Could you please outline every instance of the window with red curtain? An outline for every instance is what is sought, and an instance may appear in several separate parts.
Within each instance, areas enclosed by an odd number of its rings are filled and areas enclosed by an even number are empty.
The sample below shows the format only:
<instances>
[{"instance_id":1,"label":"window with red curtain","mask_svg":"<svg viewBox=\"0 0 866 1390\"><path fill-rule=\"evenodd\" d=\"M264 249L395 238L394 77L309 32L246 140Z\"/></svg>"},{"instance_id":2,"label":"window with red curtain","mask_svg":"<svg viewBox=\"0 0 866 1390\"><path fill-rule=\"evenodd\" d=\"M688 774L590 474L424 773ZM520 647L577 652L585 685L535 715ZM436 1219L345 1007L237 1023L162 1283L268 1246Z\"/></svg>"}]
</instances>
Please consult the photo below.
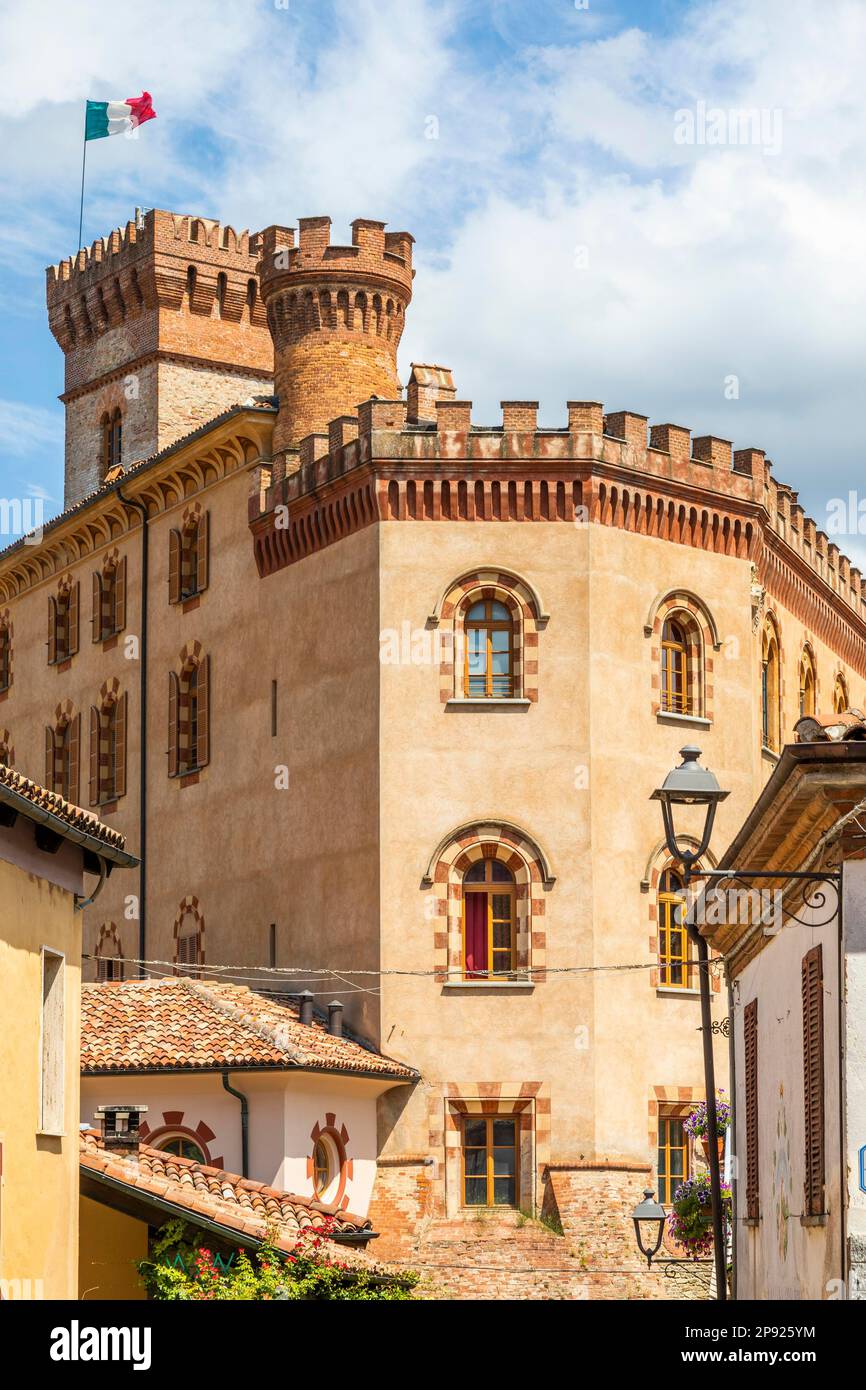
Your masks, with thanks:
<instances>
[{"instance_id":1,"label":"window with red curtain","mask_svg":"<svg viewBox=\"0 0 866 1390\"><path fill-rule=\"evenodd\" d=\"M515 969L515 907L516 889L513 876L506 865L495 859L484 859L471 866L463 879L463 975L468 978L500 978Z\"/></svg>"}]
</instances>

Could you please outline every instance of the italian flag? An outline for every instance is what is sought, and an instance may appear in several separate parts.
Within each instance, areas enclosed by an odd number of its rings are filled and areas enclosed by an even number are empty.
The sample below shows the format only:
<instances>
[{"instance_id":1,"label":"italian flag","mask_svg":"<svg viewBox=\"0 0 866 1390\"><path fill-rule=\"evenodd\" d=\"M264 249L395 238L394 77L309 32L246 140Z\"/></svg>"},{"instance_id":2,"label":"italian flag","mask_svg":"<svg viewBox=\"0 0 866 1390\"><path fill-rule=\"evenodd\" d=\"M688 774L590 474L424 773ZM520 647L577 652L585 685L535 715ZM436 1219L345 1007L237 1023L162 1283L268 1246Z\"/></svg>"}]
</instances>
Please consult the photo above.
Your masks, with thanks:
<instances>
[{"instance_id":1,"label":"italian flag","mask_svg":"<svg viewBox=\"0 0 866 1390\"><path fill-rule=\"evenodd\" d=\"M125 132L156 116L152 106L151 94L143 92L139 97L131 97L123 101L113 101L99 102L87 100L86 107L85 140L97 139Z\"/></svg>"}]
</instances>

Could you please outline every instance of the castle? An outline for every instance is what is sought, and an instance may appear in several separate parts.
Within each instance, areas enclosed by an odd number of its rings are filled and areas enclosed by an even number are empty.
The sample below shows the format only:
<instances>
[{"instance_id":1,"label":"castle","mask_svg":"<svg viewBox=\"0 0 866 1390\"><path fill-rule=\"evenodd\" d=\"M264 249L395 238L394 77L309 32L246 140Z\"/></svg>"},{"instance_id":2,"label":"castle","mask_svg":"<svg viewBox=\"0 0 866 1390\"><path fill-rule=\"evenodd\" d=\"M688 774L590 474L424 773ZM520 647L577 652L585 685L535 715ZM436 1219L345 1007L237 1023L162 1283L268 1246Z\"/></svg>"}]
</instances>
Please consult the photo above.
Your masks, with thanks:
<instances>
[{"instance_id":1,"label":"castle","mask_svg":"<svg viewBox=\"0 0 866 1390\"><path fill-rule=\"evenodd\" d=\"M504 401L498 424L476 424L447 367L413 363L403 392L396 355L412 291L412 237L360 218L348 246L332 246L327 217L242 235L208 220L154 210L47 272L49 324L66 357L66 507L36 544L16 543L0 557L0 755L24 772L94 807L143 860L138 891L110 880L84 921L91 978L227 967L259 967L263 984L314 990L319 1005L340 990L348 1029L420 1071L421 1083L393 1088L379 1100L378 1170L370 1208L383 1254L418 1254L419 1231L453 1250L479 1208L495 1220L518 1207L578 1235L589 1297L620 1296L639 1287L629 1215L647 1182L665 1199L697 1161L681 1121L703 1090L697 979L675 912L681 886L649 797L686 743L696 743L730 796L718 812L717 850L745 817L800 714L862 704L866 695L866 581L774 477L763 452L589 401L569 401L555 427L538 426L536 401ZM718 1022L729 1012L720 967L712 996ZM723 1086L728 1045L719 1037L717 1067Z\"/></svg>"}]
</instances>

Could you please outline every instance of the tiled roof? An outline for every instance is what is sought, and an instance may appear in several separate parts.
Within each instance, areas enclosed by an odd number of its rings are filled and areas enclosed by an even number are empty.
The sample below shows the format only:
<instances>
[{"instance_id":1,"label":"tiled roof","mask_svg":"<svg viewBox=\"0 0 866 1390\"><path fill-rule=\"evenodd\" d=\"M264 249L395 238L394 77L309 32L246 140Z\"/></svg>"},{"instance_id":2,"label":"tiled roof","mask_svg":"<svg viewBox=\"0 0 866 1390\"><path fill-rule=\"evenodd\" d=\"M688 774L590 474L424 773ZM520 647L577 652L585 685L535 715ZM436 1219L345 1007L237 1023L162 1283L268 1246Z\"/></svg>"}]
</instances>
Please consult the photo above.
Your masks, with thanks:
<instances>
[{"instance_id":1,"label":"tiled roof","mask_svg":"<svg viewBox=\"0 0 866 1390\"><path fill-rule=\"evenodd\" d=\"M126 1073L230 1067L243 1069L261 1067L355 1073L414 1082L419 1076L412 1068L386 1057L349 1036L333 1037L317 1017L312 1024L301 1024L297 1005L288 999L263 996L242 985L170 977L159 979L82 985L81 1069L86 1073Z\"/></svg>"},{"instance_id":2,"label":"tiled roof","mask_svg":"<svg viewBox=\"0 0 866 1390\"><path fill-rule=\"evenodd\" d=\"M8 766L0 765L0 800L26 815L30 813L27 805L22 805L22 801L28 803L34 813L32 818L41 822L48 819L37 812L47 812L54 820L53 829L80 843L84 843L83 837L92 843L85 845L97 853L104 853L106 849L113 851L110 857L131 866L137 863L135 857L125 853L125 839L119 832L100 821L95 813L77 806L27 778Z\"/></svg>"},{"instance_id":3,"label":"tiled roof","mask_svg":"<svg viewBox=\"0 0 866 1390\"><path fill-rule=\"evenodd\" d=\"M849 709L843 712L823 717L803 716L793 726L799 743L814 742L834 742L866 740L866 716L858 709Z\"/></svg>"},{"instance_id":4,"label":"tiled roof","mask_svg":"<svg viewBox=\"0 0 866 1390\"><path fill-rule=\"evenodd\" d=\"M199 1217L225 1228L228 1238L233 1234L260 1243L269 1232L275 1247L291 1252L303 1231L331 1232L338 1237L372 1231L370 1220L344 1211L335 1212L312 1199L285 1192L233 1174L141 1144L138 1149L105 1149L100 1132L89 1129L80 1131L80 1167L82 1174L131 1187L134 1196L159 1200L178 1209L178 1214L194 1222ZM343 1248L333 1251L332 1259L352 1264L363 1257ZM369 1260L364 1259L364 1268L375 1268Z\"/></svg>"}]
</instances>

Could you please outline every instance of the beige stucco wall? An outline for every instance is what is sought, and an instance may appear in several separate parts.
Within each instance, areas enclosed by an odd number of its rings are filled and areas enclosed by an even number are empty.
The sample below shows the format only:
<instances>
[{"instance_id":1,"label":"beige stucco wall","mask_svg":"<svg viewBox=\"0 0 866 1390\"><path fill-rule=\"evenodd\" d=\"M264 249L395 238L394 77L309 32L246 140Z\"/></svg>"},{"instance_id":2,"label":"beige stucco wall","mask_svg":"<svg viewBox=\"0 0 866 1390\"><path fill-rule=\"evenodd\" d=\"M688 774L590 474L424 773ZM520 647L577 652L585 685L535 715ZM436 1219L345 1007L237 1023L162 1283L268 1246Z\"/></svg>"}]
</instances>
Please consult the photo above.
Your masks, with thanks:
<instances>
[{"instance_id":1,"label":"beige stucco wall","mask_svg":"<svg viewBox=\"0 0 866 1390\"><path fill-rule=\"evenodd\" d=\"M80 998L80 916L73 915L73 893L0 858L0 1075L0 1142L4 1156L0 1184L0 1282L4 1298L33 1296L57 1299L76 1298L78 1246L78 1073ZM61 1134L40 1133L42 977L41 950L46 947L64 956L64 1126Z\"/></svg>"}]
</instances>

